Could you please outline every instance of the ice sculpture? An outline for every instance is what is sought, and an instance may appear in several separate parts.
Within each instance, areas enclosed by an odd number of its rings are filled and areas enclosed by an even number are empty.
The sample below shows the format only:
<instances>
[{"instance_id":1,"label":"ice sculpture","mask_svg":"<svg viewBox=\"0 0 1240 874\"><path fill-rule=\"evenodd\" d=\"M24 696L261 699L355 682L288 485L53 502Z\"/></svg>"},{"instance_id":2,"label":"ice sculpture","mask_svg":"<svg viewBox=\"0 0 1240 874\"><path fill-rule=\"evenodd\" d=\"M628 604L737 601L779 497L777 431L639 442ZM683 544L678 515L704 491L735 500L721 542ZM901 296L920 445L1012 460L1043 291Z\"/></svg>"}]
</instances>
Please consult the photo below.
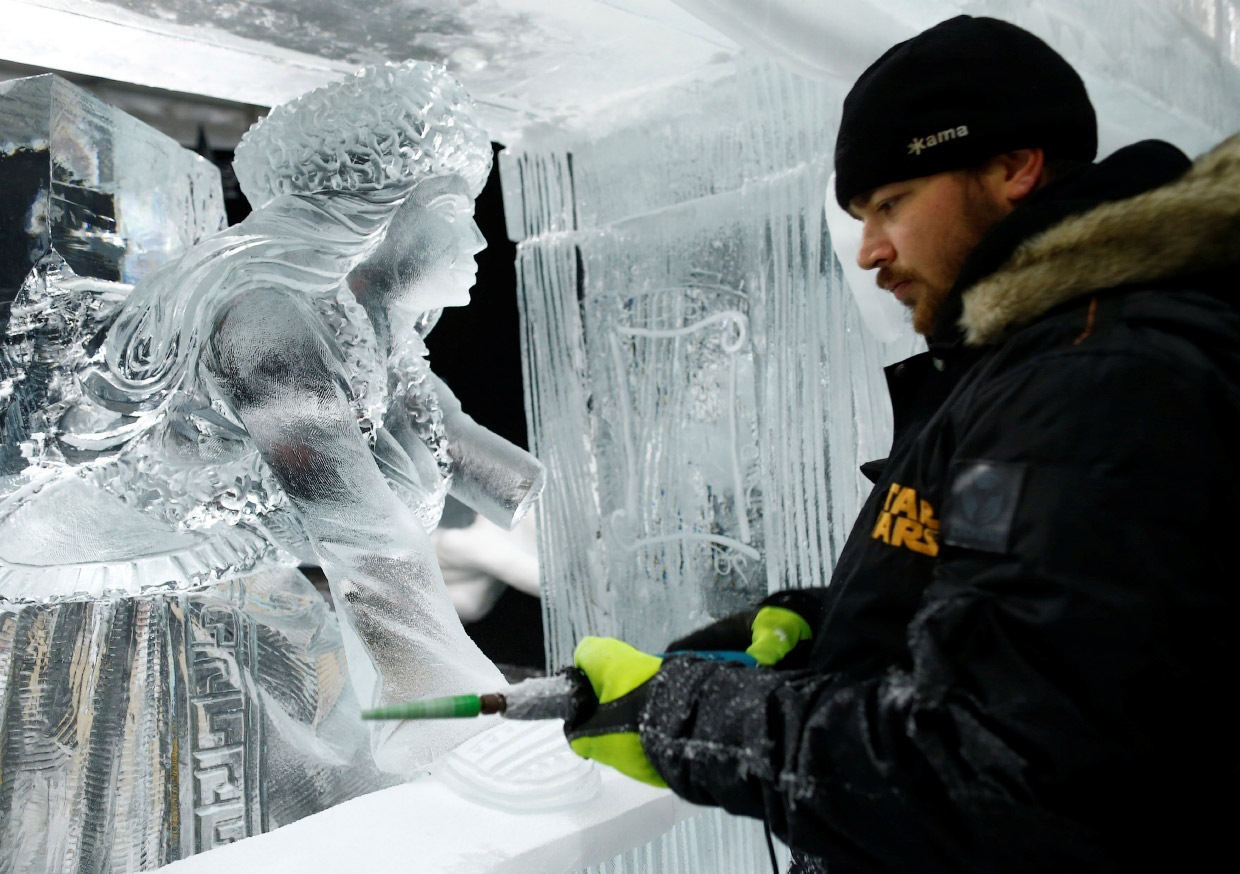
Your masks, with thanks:
<instances>
[{"instance_id":1,"label":"ice sculpture","mask_svg":"<svg viewBox=\"0 0 1240 874\"><path fill-rule=\"evenodd\" d=\"M299 532L327 574L341 619L354 687L363 703L378 704L493 686L503 680L460 627L442 580L427 533L436 525L447 491L488 518L509 528L524 515L542 487L543 468L532 456L474 423L428 367L423 339L442 307L465 305L477 271L472 256L486 245L472 218L473 202L490 170L490 142L471 117L472 105L463 89L438 66L410 62L367 69L342 84L321 88L275 110L237 148L237 177L258 213L217 239L245 258L235 280L211 278L220 256L206 251L184 271L203 283L173 282L177 301L197 309L192 323L212 325L201 351L208 385L239 418L300 521ZM182 329L183 317L158 290L159 277L116 323L125 340L113 346L108 388L133 387L143 402L170 387L194 366L194 339ZM375 758L383 769L404 774L477 729L447 723L378 725ZM264 246L271 245L276 267L254 267Z\"/></svg>"},{"instance_id":2,"label":"ice sculpture","mask_svg":"<svg viewBox=\"0 0 1240 874\"><path fill-rule=\"evenodd\" d=\"M0 157L38 171L0 177L31 192L4 220L7 319L0 357L4 433L0 493L0 870L101 871L143 869L273 827L392 780L376 769L405 776L479 728L475 723L428 723L365 734L357 706L503 685L499 673L465 635L447 597L428 538L449 490L496 523L513 525L541 489L542 468L532 457L475 424L428 368L422 339L441 307L467 303L480 239L471 206L490 166L490 143L472 119L469 97L440 67L412 62L373 68L274 110L238 147L237 172L256 210L245 222L208 237L174 260L168 255L219 225L218 182L184 166L186 152L59 80L11 85L0 98ZM326 569L341 622L292 566L300 558ZM155 246L129 228L153 228Z\"/></svg>"}]
</instances>

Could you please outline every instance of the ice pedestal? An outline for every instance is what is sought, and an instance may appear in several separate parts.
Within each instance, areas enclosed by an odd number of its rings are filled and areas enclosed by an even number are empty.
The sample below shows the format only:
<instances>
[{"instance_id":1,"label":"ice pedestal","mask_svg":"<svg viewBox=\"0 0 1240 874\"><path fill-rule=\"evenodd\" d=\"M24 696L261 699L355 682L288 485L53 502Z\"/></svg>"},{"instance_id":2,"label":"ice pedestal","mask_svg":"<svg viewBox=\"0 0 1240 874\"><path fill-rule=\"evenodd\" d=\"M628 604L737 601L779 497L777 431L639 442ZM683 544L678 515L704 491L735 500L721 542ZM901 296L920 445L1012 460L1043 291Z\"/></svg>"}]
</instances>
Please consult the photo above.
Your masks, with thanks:
<instances>
[{"instance_id":1,"label":"ice pedestal","mask_svg":"<svg viewBox=\"0 0 1240 874\"><path fill-rule=\"evenodd\" d=\"M590 775L600 783L599 791L588 798L547 808L491 803L472 792L462 795L452 781L437 771L412 782L354 799L271 833L175 863L166 869L169 874L211 874L220 870L239 874L334 874L338 872L412 871L439 874L570 874L585 864L603 863L635 844L642 844L674 828L688 825L687 818L698 810L667 792L635 782L613 771L589 765ZM572 756L557 723L517 723L518 734L551 732L558 735L563 754ZM657 864L644 870L658 872L727 870L723 868L682 869ZM501 744L507 749L522 747L506 735ZM506 722L494 730L504 734L515 724ZM487 745L488 734L481 734L474 741ZM756 864L744 870L763 870Z\"/></svg>"},{"instance_id":2,"label":"ice pedestal","mask_svg":"<svg viewBox=\"0 0 1240 874\"><path fill-rule=\"evenodd\" d=\"M143 870L279 826L385 783L369 761L369 743L347 675L338 629L322 598L295 569L268 572L195 591L20 606L0 603L0 871L86 872Z\"/></svg>"}]
</instances>

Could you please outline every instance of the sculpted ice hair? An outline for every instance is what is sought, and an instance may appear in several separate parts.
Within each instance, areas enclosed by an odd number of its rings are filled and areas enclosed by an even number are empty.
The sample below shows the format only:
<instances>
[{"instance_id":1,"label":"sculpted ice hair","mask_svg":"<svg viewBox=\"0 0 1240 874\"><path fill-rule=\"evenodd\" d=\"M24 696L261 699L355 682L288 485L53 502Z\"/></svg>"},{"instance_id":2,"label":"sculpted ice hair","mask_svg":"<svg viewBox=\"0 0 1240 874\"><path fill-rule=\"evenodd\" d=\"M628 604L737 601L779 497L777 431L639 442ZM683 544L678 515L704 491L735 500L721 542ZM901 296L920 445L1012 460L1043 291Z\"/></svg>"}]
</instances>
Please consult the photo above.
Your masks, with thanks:
<instances>
[{"instance_id":1,"label":"sculpted ice hair","mask_svg":"<svg viewBox=\"0 0 1240 874\"><path fill-rule=\"evenodd\" d=\"M252 127L237 147L235 168L242 190L257 209L279 195L335 190L352 191L373 190L432 175L457 173L465 179L474 198L480 192L491 167L491 148L487 134L474 122L475 106L461 85L441 66L415 61L365 68L350 79L316 89L273 109L269 116Z\"/></svg>"}]
</instances>

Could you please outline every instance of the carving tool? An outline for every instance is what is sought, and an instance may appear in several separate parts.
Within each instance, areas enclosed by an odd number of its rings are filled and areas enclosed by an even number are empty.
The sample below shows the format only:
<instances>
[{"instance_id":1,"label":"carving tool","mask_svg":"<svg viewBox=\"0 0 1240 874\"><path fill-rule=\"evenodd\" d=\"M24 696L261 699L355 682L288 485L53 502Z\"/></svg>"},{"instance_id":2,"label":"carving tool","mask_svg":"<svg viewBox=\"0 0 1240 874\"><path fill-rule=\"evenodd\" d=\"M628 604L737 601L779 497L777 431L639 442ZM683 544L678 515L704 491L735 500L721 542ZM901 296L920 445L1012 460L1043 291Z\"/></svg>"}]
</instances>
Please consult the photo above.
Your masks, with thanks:
<instances>
[{"instance_id":1,"label":"carving tool","mask_svg":"<svg viewBox=\"0 0 1240 874\"><path fill-rule=\"evenodd\" d=\"M362 719L385 720L467 718L498 713L509 719L533 720L559 718L568 720L582 707L598 704L586 673L575 667L569 667L549 677L529 679L496 693L460 695L420 700L362 711ZM717 651L692 651L659 655L689 655L719 661L734 661L753 666L758 662L745 652Z\"/></svg>"}]
</instances>

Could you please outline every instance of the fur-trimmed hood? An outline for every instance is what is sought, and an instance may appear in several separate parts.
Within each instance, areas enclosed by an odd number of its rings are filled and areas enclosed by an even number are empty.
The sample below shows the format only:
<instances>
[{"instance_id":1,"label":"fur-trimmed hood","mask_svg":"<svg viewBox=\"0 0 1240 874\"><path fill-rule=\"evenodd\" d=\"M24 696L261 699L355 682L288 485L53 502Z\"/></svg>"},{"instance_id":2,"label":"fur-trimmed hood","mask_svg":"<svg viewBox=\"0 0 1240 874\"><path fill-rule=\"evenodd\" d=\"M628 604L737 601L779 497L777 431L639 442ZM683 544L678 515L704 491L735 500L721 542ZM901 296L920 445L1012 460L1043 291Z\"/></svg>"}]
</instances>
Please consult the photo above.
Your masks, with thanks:
<instances>
[{"instance_id":1,"label":"fur-trimmed hood","mask_svg":"<svg viewBox=\"0 0 1240 874\"><path fill-rule=\"evenodd\" d=\"M1104 204L1061 221L1024 241L997 270L963 291L963 314L959 322L968 345L983 345L1000 339L1005 332L1025 325L1057 305L1087 294L1132 283L1159 282L1179 275L1240 262L1240 137L1238 133L1197 159L1186 173L1176 180L1128 198Z\"/></svg>"}]
</instances>

